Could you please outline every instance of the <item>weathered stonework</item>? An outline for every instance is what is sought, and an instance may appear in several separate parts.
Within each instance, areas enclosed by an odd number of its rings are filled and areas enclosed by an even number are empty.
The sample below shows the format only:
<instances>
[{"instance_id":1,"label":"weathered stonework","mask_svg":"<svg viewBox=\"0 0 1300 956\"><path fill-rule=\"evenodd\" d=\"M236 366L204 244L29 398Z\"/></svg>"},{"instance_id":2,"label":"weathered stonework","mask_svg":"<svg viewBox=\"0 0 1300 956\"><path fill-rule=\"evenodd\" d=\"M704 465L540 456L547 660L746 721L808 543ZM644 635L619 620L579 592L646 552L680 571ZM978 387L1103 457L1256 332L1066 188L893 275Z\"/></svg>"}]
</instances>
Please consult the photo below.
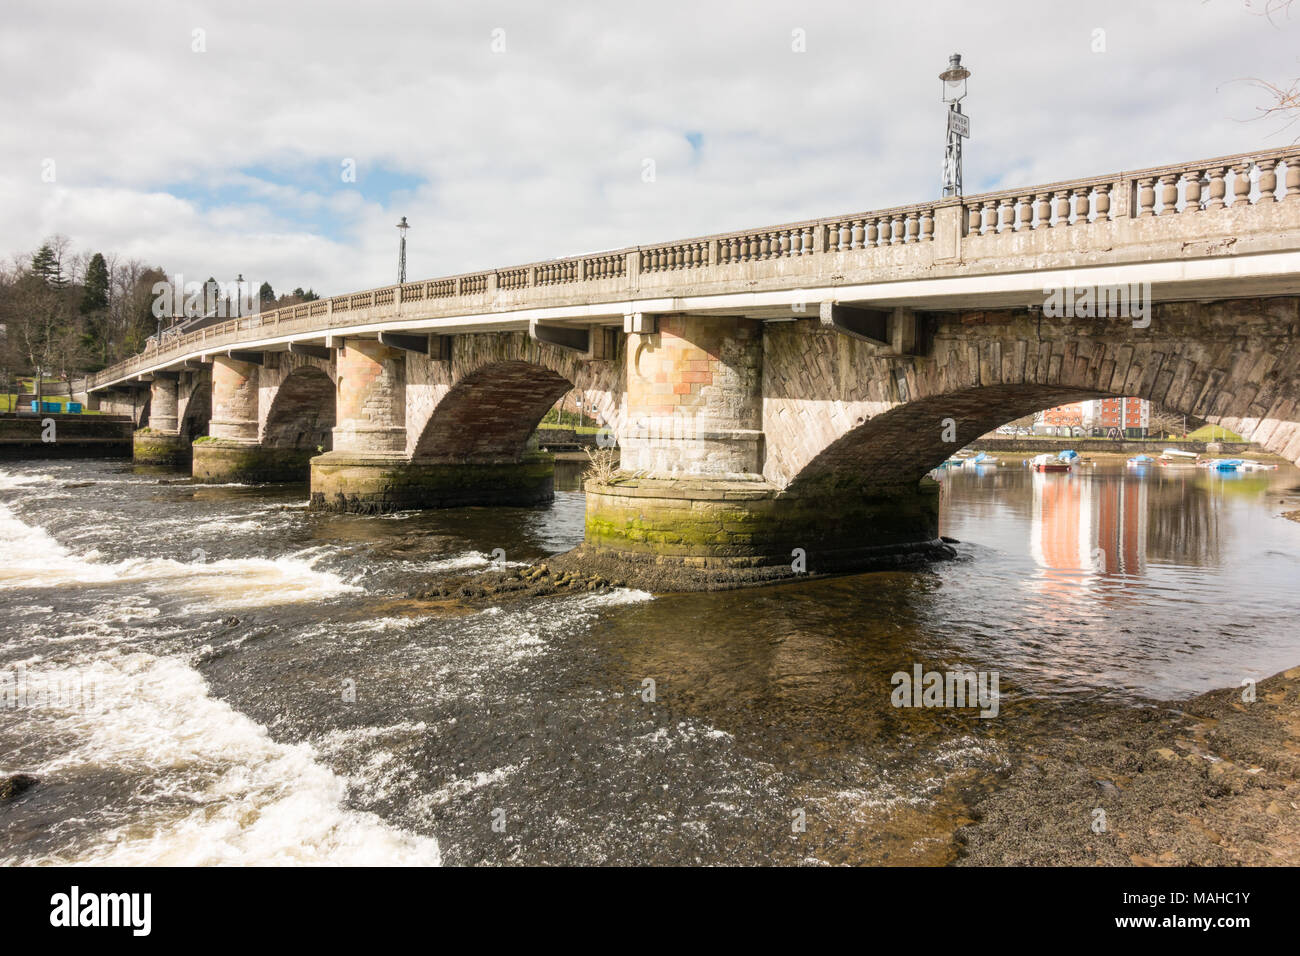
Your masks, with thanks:
<instances>
[{"instance_id":1,"label":"weathered stonework","mask_svg":"<svg viewBox=\"0 0 1300 956\"><path fill-rule=\"evenodd\" d=\"M616 430L623 404L623 366L618 360L591 360L553 346L537 343L520 331L455 337L449 360L436 360L415 352L406 354L407 454L421 460L510 461L523 452L532 429L559 397L570 391L578 392L589 415Z\"/></svg>"},{"instance_id":2,"label":"weathered stonework","mask_svg":"<svg viewBox=\"0 0 1300 956\"><path fill-rule=\"evenodd\" d=\"M225 439L208 439L194 442L192 458L192 476L197 481L207 483L304 483L309 479L310 463L314 449L277 448L252 442L242 442Z\"/></svg>"},{"instance_id":3,"label":"weathered stonework","mask_svg":"<svg viewBox=\"0 0 1300 956\"><path fill-rule=\"evenodd\" d=\"M171 373L160 373L155 375L150 385L149 426L156 433L175 435L179 433L178 403L178 375Z\"/></svg>"},{"instance_id":4,"label":"weathered stonework","mask_svg":"<svg viewBox=\"0 0 1300 956\"><path fill-rule=\"evenodd\" d=\"M627 562L629 575L635 580L637 567L649 563L709 571L710 584L739 583L888 566L899 557L938 550L938 485L930 480L908 491L889 495L827 493L832 489L795 496L762 481L735 481L701 478L672 479L630 478L604 483L587 481L587 518L583 549Z\"/></svg>"},{"instance_id":5,"label":"weathered stonework","mask_svg":"<svg viewBox=\"0 0 1300 956\"><path fill-rule=\"evenodd\" d=\"M626 420L618 432L625 470L659 476L675 475L752 476L761 472L762 358L762 324L749 319L715 316L662 315L654 334L633 334L628 337L626 378L627 386Z\"/></svg>"},{"instance_id":6,"label":"weathered stonework","mask_svg":"<svg viewBox=\"0 0 1300 956\"><path fill-rule=\"evenodd\" d=\"M191 464L191 439L184 435L164 433L147 429L133 432L132 455L135 464L144 466L179 469L189 471Z\"/></svg>"},{"instance_id":7,"label":"weathered stonework","mask_svg":"<svg viewBox=\"0 0 1300 956\"><path fill-rule=\"evenodd\" d=\"M337 351L337 371L336 424L333 430L333 447L339 451L359 454L404 452L406 444L406 401L405 397L406 365L404 354L372 339L347 339Z\"/></svg>"},{"instance_id":8,"label":"weathered stonework","mask_svg":"<svg viewBox=\"0 0 1300 956\"><path fill-rule=\"evenodd\" d=\"M256 441L258 437L258 366L224 356L214 356L213 363L211 399L212 409L209 432L212 437L239 441Z\"/></svg>"},{"instance_id":9,"label":"weathered stonework","mask_svg":"<svg viewBox=\"0 0 1300 956\"><path fill-rule=\"evenodd\" d=\"M361 456L346 452L331 452L311 460L311 506L316 509L365 514L415 509L495 505L528 506L549 502L554 496L554 457L543 453L529 453L517 462L483 463L449 463L413 461L400 454Z\"/></svg>"}]
</instances>

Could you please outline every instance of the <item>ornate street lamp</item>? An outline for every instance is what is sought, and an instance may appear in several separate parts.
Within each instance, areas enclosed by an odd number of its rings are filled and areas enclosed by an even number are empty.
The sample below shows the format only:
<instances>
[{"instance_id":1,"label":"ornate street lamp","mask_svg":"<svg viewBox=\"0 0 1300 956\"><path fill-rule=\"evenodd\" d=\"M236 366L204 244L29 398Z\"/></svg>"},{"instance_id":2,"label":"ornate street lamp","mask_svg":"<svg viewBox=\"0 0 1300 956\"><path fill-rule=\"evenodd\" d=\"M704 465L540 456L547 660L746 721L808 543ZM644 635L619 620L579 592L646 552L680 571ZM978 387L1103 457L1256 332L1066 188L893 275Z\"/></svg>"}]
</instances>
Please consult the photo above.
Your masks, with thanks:
<instances>
[{"instance_id":1,"label":"ornate street lamp","mask_svg":"<svg viewBox=\"0 0 1300 956\"><path fill-rule=\"evenodd\" d=\"M398 269L398 285L403 284L406 280L406 235L409 225L405 216L403 216L397 226L400 235Z\"/></svg>"},{"instance_id":2,"label":"ornate street lamp","mask_svg":"<svg viewBox=\"0 0 1300 956\"><path fill-rule=\"evenodd\" d=\"M966 81L972 71L961 66L961 54L952 54L949 60L948 69L939 75L943 85L943 101L949 104L947 131L947 144L944 165L943 197L962 196L962 139L970 136L969 117L962 112L961 103L967 92Z\"/></svg>"}]
</instances>

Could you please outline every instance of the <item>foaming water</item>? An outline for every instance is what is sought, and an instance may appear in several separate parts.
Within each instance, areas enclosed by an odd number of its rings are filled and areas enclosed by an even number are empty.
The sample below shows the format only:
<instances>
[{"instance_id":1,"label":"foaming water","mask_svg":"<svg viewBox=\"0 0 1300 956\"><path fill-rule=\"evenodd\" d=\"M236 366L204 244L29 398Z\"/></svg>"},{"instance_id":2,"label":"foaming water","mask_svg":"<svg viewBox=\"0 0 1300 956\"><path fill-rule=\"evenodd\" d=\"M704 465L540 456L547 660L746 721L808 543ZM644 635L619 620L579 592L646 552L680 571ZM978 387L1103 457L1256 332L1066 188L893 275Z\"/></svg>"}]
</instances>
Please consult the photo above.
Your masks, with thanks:
<instances>
[{"instance_id":1,"label":"foaming water","mask_svg":"<svg viewBox=\"0 0 1300 956\"><path fill-rule=\"evenodd\" d=\"M1018 740L1074 731L1082 706L1096 699L1179 698L1300 663L1294 628L1300 526L1277 515L1300 508L1300 473L1288 468L1230 483L1205 475L1137 475L1106 468L1058 479L1011 467L943 477L943 532L961 540L959 559L925 572L848 576L735 592L658 595L632 589L533 598L481 609L419 598L439 578L531 563L579 543L583 530L583 496L562 491L546 509L464 509L367 517L309 512L304 488L204 487L140 476L109 463L16 464L0 469L0 548L20 557L0 567L0 670L95 692L93 708L64 700L0 711L0 772L32 772L42 783L0 809L3 862L236 864L251 863L942 863L951 860L968 788L994 786ZM1000 672L1001 716L892 706L890 675L918 665Z\"/></svg>"},{"instance_id":2,"label":"foaming water","mask_svg":"<svg viewBox=\"0 0 1300 956\"><path fill-rule=\"evenodd\" d=\"M209 695L202 677L182 661L143 654L110 654L101 657L86 675L98 685L95 706L44 710L39 719L56 724L67 748L29 769L42 778L77 780L104 775L132 781L141 812L122 818L121 808L107 802L90 808L90 837L77 846L22 861L34 863L126 865L304 864L439 864L437 840L401 833L370 814L344 809L346 782L317 762L311 746L274 743L265 728ZM58 678L63 668L45 668L47 677Z\"/></svg>"}]
</instances>

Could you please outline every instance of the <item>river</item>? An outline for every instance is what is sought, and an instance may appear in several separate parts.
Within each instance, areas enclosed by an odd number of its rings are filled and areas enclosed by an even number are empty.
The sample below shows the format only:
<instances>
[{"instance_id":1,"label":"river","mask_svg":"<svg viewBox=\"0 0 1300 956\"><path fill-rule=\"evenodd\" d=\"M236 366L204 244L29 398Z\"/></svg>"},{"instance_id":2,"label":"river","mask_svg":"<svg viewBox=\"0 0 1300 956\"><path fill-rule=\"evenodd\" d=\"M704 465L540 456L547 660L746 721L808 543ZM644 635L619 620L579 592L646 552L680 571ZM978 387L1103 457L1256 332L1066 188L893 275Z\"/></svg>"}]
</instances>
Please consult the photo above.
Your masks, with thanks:
<instances>
[{"instance_id":1,"label":"river","mask_svg":"<svg viewBox=\"0 0 1300 956\"><path fill-rule=\"evenodd\" d=\"M1300 525L1279 515L1299 507L1300 473L1292 467L1242 476L1102 463L1068 475L1038 475L1009 460L1004 467L942 474L942 533L958 540L959 558L926 571L848 576L741 591L660 595L625 589L474 610L407 596L441 578L507 563L528 564L580 541L584 499L571 489L539 509L470 509L364 517L308 512L305 487L199 486L113 462L33 462L0 464L0 668L20 705L0 710L0 772L35 774L40 784L0 807L0 862L124 864L367 863L383 864L950 863L973 793L996 786L1028 737L1070 732L1089 703L1179 699L1300 664ZM917 666L999 673L1000 712L893 707L891 675Z\"/></svg>"}]
</instances>

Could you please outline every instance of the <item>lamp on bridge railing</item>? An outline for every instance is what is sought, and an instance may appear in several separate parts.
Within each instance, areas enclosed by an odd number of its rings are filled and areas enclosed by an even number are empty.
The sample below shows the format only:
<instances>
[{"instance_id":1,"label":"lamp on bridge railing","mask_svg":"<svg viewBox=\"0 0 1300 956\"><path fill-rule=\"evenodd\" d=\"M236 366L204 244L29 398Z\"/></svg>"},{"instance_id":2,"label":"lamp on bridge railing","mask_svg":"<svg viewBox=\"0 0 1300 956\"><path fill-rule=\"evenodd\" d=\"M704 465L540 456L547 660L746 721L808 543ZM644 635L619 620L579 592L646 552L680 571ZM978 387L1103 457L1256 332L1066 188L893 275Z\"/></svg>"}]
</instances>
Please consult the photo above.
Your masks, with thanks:
<instances>
[{"instance_id":1,"label":"lamp on bridge railing","mask_svg":"<svg viewBox=\"0 0 1300 956\"><path fill-rule=\"evenodd\" d=\"M407 218L403 216L397 226L400 235L398 269L398 285L404 284L406 280L406 234L409 227L407 222Z\"/></svg>"},{"instance_id":2,"label":"lamp on bridge railing","mask_svg":"<svg viewBox=\"0 0 1300 956\"><path fill-rule=\"evenodd\" d=\"M943 172L943 193L945 197L962 195L962 139L970 136L969 117L963 114L960 103L967 93L967 79L972 72L961 65L961 54L952 54L949 60L948 69L939 75L943 85L943 101L949 104L947 127L947 144Z\"/></svg>"}]
</instances>

